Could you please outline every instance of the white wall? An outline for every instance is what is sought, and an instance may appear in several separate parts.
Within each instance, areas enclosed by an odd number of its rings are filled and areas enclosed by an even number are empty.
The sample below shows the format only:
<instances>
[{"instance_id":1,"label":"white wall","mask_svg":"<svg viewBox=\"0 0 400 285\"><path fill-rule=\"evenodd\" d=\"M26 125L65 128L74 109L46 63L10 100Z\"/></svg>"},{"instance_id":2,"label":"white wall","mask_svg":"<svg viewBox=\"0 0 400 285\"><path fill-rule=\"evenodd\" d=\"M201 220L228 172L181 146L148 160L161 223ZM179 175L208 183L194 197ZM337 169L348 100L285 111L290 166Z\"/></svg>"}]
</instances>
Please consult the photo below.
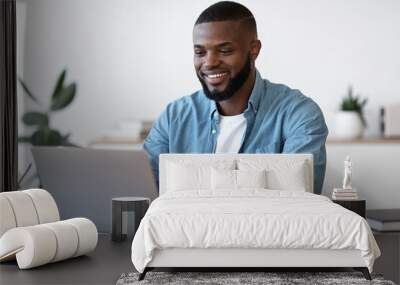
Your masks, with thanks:
<instances>
[{"instance_id":1,"label":"white wall","mask_svg":"<svg viewBox=\"0 0 400 285\"><path fill-rule=\"evenodd\" d=\"M115 121L129 117L152 119L156 117L169 101L192 92L199 88L192 64L191 32L193 23L200 12L214 1L158 0L154 1L112 0L36 0L27 2L24 78L43 101L47 103L57 75L64 66L68 67L70 80L76 80L79 84L77 99L71 108L54 116L54 125L65 131L72 131L74 141L85 144L97 136L101 130L112 127ZM282 82L301 90L320 104L331 127L331 114L336 108L349 83L354 84L355 90L371 99L368 105L369 125L368 134L376 134L378 130L377 116L378 108L383 103L400 101L400 2L395 0L346 0L328 1L306 0L260 1L241 1L252 10L258 22L259 34L263 46L257 65L264 77L276 82Z\"/></svg>"},{"instance_id":2,"label":"white wall","mask_svg":"<svg viewBox=\"0 0 400 285\"><path fill-rule=\"evenodd\" d=\"M54 115L53 125L65 132L72 131L72 141L85 145L106 129L112 128L116 121L125 118L155 119L170 100L192 93L200 88L192 63L192 26L200 12L215 1L154 0L150 1L140 0L17 0L26 4L26 13L18 13L18 25L26 25L24 41L20 42L24 47L24 63L20 73L41 101L47 103L57 76L63 67L68 67L68 80L78 81L78 92L75 102L66 110ZM248 0L240 1L252 10L258 23L259 36L263 44L257 65L263 76L271 81L285 83L314 99L322 108L331 129L332 114L336 109L349 84L353 84L356 91L370 98L367 108L368 124L367 135L378 134L378 109L381 104L400 101L400 0L290 0L272 1ZM334 169L329 168L324 193L340 183L342 162L345 156L346 147L334 161ZM390 197L398 198L395 186L399 184L393 175L388 183ZM386 153L380 163L387 162L391 171L397 171L397 165L390 161L390 154ZM378 202L377 206L389 207L375 196L370 196ZM377 152L373 154L367 161L375 164ZM371 167L357 172L369 176ZM32 103L27 100L25 108L32 108Z\"/></svg>"},{"instance_id":3,"label":"white wall","mask_svg":"<svg viewBox=\"0 0 400 285\"><path fill-rule=\"evenodd\" d=\"M357 189L359 196L367 201L367 209L387 209L400 208L400 176L399 178L400 168L399 164L400 158L400 144L393 144L389 143L381 144L327 144L327 167L323 190L323 194L331 198L333 188L342 188L344 172L344 160L347 155L350 155L352 159L352 186Z\"/></svg>"}]
</instances>

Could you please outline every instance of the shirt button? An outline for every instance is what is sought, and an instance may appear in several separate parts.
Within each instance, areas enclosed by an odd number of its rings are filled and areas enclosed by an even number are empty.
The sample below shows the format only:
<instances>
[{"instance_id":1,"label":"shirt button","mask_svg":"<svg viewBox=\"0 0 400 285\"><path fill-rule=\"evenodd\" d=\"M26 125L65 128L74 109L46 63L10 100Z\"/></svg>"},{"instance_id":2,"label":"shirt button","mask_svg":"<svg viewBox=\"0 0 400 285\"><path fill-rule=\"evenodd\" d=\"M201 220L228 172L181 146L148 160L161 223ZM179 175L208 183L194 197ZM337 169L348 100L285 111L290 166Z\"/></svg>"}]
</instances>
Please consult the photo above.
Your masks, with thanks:
<instances>
[{"instance_id":1,"label":"shirt button","mask_svg":"<svg viewBox=\"0 0 400 285\"><path fill-rule=\"evenodd\" d=\"M212 131L212 134L215 134L216 132L216 130L214 128Z\"/></svg>"}]
</instances>

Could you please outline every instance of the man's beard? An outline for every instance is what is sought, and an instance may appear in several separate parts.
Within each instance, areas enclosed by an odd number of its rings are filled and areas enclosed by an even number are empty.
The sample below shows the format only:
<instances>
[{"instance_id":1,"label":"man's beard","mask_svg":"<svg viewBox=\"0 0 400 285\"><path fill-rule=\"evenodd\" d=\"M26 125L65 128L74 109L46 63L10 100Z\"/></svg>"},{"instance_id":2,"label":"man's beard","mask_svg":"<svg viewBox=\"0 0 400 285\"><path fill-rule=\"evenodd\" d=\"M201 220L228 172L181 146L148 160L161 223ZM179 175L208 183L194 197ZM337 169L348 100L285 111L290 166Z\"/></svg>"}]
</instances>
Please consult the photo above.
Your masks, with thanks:
<instances>
[{"instance_id":1,"label":"man's beard","mask_svg":"<svg viewBox=\"0 0 400 285\"><path fill-rule=\"evenodd\" d=\"M224 101L229 99L234 96L235 93L241 88L248 78L250 74L251 70L251 59L249 54L247 60L243 67L240 71L236 76L229 80L228 86L224 90L220 92L216 90L212 92L207 86L204 79L200 77L198 73L196 73L199 80L203 88L204 93L206 97L217 102Z\"/></svg>"}]
</instances>

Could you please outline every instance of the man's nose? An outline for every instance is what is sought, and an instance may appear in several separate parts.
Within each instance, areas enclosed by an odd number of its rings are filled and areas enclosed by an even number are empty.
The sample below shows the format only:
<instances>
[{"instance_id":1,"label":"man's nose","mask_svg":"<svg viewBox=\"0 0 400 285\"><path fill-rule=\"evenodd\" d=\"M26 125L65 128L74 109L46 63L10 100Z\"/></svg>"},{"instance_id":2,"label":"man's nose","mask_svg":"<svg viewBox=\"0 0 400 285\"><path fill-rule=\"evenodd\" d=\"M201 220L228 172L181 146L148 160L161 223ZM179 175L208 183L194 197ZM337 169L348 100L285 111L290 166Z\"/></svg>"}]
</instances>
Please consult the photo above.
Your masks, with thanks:
<instances>
[{"instance_id":1,"label":"man's nose","mask_svg":"<svg viewBox=\"0 0 400 285\"><path fill-rule=\"evenodd\" d=\"M205 60L205 64L204 62L206 68L212 68L219 65L220 60L217 54L213 52L208 52Z\"/></svg>"}]
</instances>

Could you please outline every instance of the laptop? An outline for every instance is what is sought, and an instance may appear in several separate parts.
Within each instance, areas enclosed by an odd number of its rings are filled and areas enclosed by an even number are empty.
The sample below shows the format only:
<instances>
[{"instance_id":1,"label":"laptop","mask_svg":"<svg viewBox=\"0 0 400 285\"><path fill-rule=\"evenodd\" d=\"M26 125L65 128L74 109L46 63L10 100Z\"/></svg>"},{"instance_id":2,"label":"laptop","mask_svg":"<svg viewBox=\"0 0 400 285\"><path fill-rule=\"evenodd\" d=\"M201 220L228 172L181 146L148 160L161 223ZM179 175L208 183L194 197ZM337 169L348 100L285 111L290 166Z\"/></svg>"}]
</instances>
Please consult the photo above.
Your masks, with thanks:
<instances>
[{"instance_id":1,"label":"laptop","mask_svg":"<svg viewBox=\"0 0 400 285\"><path fill-rule=\"evenodd\" d=\"M54 198L59 208L61 219L66 219L78 217L86 217L93 221L101 233L110 233L112 218L112 198L129 196L146 197L152 200L158 196L158 192L147 155L143 150L116 150L64 147L33 147L32 151L42 188L50 192Z\"/></svg>"}]
</instances>

